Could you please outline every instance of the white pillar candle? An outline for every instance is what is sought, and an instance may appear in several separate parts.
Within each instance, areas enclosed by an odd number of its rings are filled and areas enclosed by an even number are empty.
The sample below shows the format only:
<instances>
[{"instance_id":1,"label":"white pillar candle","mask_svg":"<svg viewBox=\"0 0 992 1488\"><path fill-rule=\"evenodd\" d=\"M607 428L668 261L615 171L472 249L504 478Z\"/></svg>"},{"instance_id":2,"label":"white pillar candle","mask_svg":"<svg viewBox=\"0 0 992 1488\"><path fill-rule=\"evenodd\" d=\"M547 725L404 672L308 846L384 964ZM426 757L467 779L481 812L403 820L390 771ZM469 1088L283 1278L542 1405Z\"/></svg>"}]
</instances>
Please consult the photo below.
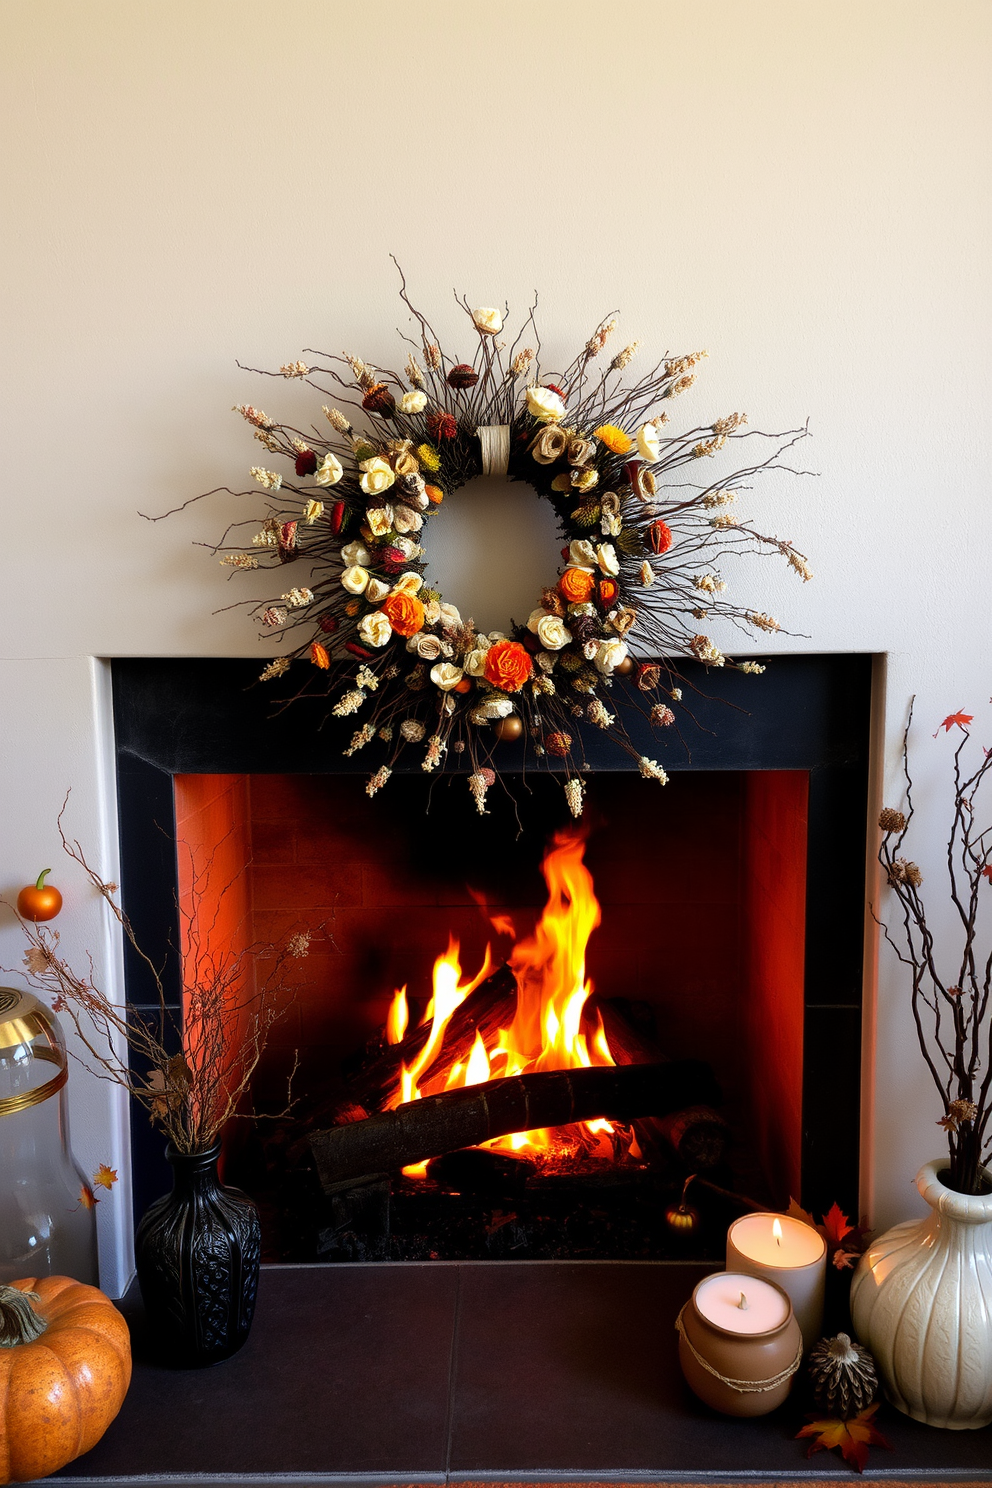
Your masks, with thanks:
<instances>
[{"instance_id":1,"label":"white pillar candle","mask_svg":"<svg viewBox=\"0 0 992 1488\"><path fill-rule=\"evenodd\" d=\"M823 1237L809 1225L788 1216L769 1213L757 1213L744 1216L731 1226L727 1238L727 1271L744 1272L777 1283L789 1296L803 1335L804 1347L808 1350L819 1338L822 1330L827 1246Z\"/></svg>"}]
</instances>

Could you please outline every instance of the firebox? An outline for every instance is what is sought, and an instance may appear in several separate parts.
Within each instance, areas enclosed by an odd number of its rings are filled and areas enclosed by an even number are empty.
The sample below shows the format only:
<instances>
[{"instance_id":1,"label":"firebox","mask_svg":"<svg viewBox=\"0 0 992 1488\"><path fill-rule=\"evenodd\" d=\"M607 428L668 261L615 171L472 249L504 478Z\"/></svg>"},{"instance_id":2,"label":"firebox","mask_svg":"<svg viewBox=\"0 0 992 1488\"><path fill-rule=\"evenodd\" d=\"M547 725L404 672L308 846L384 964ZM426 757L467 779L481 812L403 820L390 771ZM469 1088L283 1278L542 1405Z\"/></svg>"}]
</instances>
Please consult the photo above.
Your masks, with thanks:
<instances>
[{"instance_id":1,"label":"firebox","mask_svg":"<svg viewBox=\"0 0 992 1488\"><path fill-rule=\"evenodd\" d=\"M181 938L175 913L195 871L216 887L209 915L219 942L249 944L307 928L317 932L294 997L256 1073L250 1097L260 1120L235 1123L225 1145L225 1173L260 1202L269 1260L719 1257L727 1222L748 1205L857 1208L862 960L871 657L779 657L761 680L693 672L693 724L651 751L670 773L667 787L624 770L598 768L596 737L582 740L592 769L582 825L572 823L556 771L515 775L512 743L501 766L508 785L479 817L463 775L425 776L416 759L371 801L317 699L278 712L243 661L129 660L114 663L124 906L140 943L165 965L171 1000L181 1010ZM167 1185L155 1136L134 1123L136 1208ZM140 1009L149 995L136 957L127 966L129 997Z\"/></svg>"}]
</instances>

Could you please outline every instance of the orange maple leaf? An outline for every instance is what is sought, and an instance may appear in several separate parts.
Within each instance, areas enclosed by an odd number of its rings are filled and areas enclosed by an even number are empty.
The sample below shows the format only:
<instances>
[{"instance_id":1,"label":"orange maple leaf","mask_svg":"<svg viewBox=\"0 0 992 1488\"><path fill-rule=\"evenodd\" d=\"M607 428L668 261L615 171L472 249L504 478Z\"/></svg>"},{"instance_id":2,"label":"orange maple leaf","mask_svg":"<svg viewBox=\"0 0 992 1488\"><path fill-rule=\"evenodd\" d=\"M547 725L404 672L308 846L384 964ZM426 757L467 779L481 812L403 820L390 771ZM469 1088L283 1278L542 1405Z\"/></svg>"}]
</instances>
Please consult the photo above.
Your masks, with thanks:
<instances>
[{"instance_id":1,"label":"orange maple leaf","mask_svg":"<svg viewBox=\"0 0 992 1488\"><path fill-rule=\"evenodd\" d=\"M81 1184L79 1199L80 1203L85 1209L92 1210L99 1201L89 1184L85 1183Z\"/></svg>"},{"instance_id":2,"label":"orange maple leaf","mask_svg":"<svg viewBox=\"0 0 992 1488\"><path fill-rule=\"evenodd\" d=\"M891 1445L875 1426L872 1419L880 1403L876 1402L850 1420L808 1418L810 1422L797 1433L797 1438L812 1438L807 1457L822 1449L838 1448L846 1462L859 1473L863 1471L871 1444L892 1450Z\"/></svg>"},{"instance_id":3,"label":"orange maple leaf","mask_svg":"<svg viewBox=\"0 0 992 1488\"><path fill-rule=\"evenodd\" d=\"M987 865L980 870L980 876L985 876L992 883L992 865Z\"/></svg>"},{"instance_id":4,"label":"orange maple leaf","mask_svg":"<svg viewBox=\"0 0 992 1488\"><path fill-rule=\"evenodd\" d=\"M836 1200L828 1212L823 1216L822 1231L829 1245L840 1246L845 1236L851 1232L854 1227L840 1209Z\"/></svg>"},{"instance_id":5,"label":"orange maple leaf","mask_svg":"<svg viewBox=\"0 0 992 1488\"><path fill-rule=\"evenodd\" d=\"M967 715L963 711L959 711L947 716L942 722L941 726L948 732L952 726L956 725L962 728L973 721L973 715Z\"/></svg>"},{"instance_id":6,"label":"orange maple leaf","mask_svg":"<svg viewBox=\"0 0 992 1488\"><path fill-rule=\"evenodd\" d=\"M110 1168L106 1163L101 1163L96 1171L92 1176L94 1186L101 1186L109 1191L118 1180L118 1175L117 1170Z\"/></svg>"}]
</instances>

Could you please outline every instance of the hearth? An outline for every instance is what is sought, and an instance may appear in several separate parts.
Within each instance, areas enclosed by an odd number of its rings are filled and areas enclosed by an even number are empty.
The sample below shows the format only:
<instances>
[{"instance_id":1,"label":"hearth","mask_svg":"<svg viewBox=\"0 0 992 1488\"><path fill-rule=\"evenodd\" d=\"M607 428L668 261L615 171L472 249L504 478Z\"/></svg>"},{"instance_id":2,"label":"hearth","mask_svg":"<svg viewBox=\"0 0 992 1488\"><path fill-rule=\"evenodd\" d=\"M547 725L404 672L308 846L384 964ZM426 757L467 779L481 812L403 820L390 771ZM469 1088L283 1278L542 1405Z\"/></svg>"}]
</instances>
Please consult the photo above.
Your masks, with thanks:
<instances>
[{"instance_id":1,"label":"hearth","mask_svg":"<svg viewBox=\"0 0 992 1488\"><path fill-rule=\"evenodd\" d=\"M586 841L570 829L555 771L513 781L513 793L479 819L462 780L396 772L387 795L370 802L340 749L339 731L296 709L269 718L270 697L248 687L256 669L229 661L114 662L124 901L141 943L166 959L173 998L180 1003L176 926L163 912L197 861L219 860L218 933L267 940L299 924L325 924L300 993L253 1082L256 1110L283 1106L286 1076L299 1050L294 1109L275 1122L238 1129L226 1155L227 1173L261 1202L270 1260L719 1258L727 1224L748 1203L857 1207L858 1093L870 659L863 657L786 657L743 697L739 677L700 677L699 732L662 759L672 778L664 790L627 771L591 777ZM153 1136L135 1124L136 1207L165 1187ZM543 977L559 952L559 995L525 1012L519 988ZM687 1201L701 1218L689 1236L665 1221L694 1172ZM130 995L141 1003L140 964L128 965ZM437 1012L446 995L454 1008L443 1038Z\"/></svg>"}]
</instances>

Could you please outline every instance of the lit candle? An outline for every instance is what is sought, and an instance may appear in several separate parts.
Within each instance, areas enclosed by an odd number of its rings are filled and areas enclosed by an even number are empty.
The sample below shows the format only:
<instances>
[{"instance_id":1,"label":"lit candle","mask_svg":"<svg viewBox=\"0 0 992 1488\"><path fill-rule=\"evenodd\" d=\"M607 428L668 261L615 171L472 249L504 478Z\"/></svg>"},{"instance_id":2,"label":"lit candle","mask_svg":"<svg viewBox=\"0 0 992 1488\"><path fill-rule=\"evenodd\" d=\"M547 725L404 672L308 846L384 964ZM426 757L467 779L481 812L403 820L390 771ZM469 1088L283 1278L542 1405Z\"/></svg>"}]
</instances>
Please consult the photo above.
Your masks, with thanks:
<instances>
[{"instance_id":1,"label":"lit candle","mask_svg":"<svg viewBox=\"0 0 992 1488\"><path fill-rule=\"evenodd\" d=\"M727 1239L727 1265L729 1269L767 1279L779 1285L789 1295L807 1349L819 1339L822 1330L827 1247L823 1237L809 1225L792 1217L767 1213L755 1213L737 1220L730 1228Z\"/></svg>"},{"instance_id":2,"label":"lit candle","mask_svg":"<svg viewBox=\"0 0 992 1488\"><path fill-rule=\"evenodd\" d=\"M705 1403L727 1414L746 1417L769 1413L785 1400L802 1356L802 1337L788 1297L779 1286L746 1273L722 1273L705 1278L698 1284L678 1319L680 1361L687 1383Z\"/></svg>"}]
</instances>

